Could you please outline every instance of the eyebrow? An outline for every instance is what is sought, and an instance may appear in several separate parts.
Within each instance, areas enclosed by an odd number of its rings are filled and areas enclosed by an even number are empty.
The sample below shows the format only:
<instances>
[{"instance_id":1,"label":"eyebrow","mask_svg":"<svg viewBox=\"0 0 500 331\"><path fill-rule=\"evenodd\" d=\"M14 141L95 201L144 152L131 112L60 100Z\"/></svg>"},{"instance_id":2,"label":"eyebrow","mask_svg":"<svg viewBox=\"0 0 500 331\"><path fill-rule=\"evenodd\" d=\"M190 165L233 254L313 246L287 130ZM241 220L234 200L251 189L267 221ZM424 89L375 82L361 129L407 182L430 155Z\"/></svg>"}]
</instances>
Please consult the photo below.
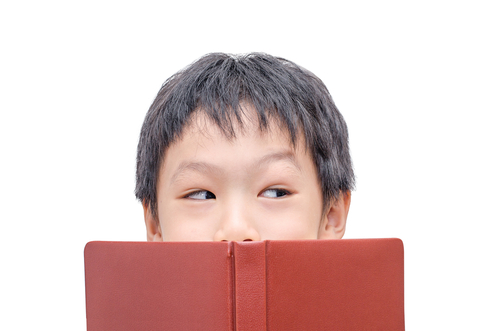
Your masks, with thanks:
<instances>
[{"instance_id":1,"label":"eyebrow","mask_svg":"<svg viewBox=\"0 0 500 331\"><path fill-rule=\"evenodd\" d=\"M195 162L183 161L179 166L174 173L169 183L172 184L183 174L188 171L194 171L202 174L206 174L213 173L222 174L223 170L219 167L213 164L205 162Z\"/></svg>"},{"instance_id":2,"label":"eyebrow","mask_svg":"<svg viewBox=\"0 0 500 331\"><path fill-rule=\"evenodd\" d=\"M213 174L224 175L224 170L220 167L210 163L201 161L197 162L183 161L178 167L175 171L169 183L172 184L187 171L194 171L205 175L209 174ZM302 170L293 152L287 151L289 152L276 152L265 155L250 165L250 169L260 168L261 169L267 167L272 163L280 161L285 161L290 164L300 172Z\"/></svg>"},{"instance_id":3,"label":"eyebrow","mask_svg":"<svg viewBox=\"0 0 500 331\"><path fill-rule=\"evenodd\" d=\"M261 168L265 167L274 162L282 161L286 161L293 165L300 172L302 170L296 159L295 154L290 151L286 151L288 152L281 152L271 153L264 156L258 160L253 164L252 168L256 167Z\"/></svg>"}]
</instances>

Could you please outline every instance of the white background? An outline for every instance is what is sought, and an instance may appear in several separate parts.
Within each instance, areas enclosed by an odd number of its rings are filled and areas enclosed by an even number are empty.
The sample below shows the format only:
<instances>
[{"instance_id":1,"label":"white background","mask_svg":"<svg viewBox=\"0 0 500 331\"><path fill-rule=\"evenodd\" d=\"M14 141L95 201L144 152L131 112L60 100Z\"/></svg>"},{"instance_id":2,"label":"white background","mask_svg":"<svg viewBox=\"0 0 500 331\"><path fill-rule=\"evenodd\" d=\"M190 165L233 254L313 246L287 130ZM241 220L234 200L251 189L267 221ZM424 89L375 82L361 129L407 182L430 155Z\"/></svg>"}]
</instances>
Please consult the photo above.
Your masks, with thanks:
<instances>
[{"instance_id":1,"label":"white background","mask_svg":"<svg viewBox=\"0 0 500 331\"><path fill-rule=\"evenodd\" d=\"M225 1L164 1L162 5L147 2L111 1L4 1L0 6L0 196L0 280L0 330L86 330L83 248L89 240L146 240L141 205L134 199L135 155L142 120L162 83L171 75L207 52L245 53L258 50L289 59L317 74L326 83L350 130L352 154L357 178L357 189L354 194L345 238L380 237L400 237L405 243L406 330L499 330L499 295L499 170L500 14L495 1L344 1L327 5L319 2Z\"/></svg>"}]
</instances>

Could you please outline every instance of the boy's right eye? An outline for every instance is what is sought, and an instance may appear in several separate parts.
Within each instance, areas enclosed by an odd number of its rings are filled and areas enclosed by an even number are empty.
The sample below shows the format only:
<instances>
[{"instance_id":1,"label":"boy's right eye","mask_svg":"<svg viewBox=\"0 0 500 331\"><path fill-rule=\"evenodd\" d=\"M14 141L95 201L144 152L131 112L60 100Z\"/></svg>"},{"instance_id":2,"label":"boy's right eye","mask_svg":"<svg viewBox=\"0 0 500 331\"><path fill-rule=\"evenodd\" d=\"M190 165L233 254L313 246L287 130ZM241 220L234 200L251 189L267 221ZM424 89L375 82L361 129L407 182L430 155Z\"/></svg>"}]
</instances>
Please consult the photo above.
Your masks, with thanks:
<instances>
[{"instance_id":1,"label":"boy's right eye","mask_svg":"<svg viewBox=\"0 0 500 331\"><path fill-rule=\"evenodd\" d=\"M186 198L198 200L215 199L216 199L216 195L211 192L206 190L199 190L201 191L196 191L189 194L184 197Z\"/></svg>"}]
</instances>

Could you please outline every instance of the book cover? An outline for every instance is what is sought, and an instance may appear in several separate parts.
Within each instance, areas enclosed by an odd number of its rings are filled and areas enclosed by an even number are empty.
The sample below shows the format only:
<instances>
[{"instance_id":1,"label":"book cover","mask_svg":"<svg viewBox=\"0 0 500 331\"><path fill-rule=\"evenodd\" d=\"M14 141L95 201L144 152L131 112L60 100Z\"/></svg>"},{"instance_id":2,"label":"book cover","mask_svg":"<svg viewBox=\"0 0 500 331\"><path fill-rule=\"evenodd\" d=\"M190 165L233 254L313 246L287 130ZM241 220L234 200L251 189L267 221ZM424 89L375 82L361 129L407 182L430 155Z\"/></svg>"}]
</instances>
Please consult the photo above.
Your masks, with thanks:
<instances>
[{"instance_id":1,"label":"book cover","mask_svg":"<svg viewBox=\"0 0 500 331\"><path fill-rule=\"evenodd\" d=\"M88 331L113 330L369 330L404 330L404 278L403 245L399 239L345 239L339 240L272 241L247 242L89 242L85 249L85 262L87 325Z\"/></svg>"}]
</instances>

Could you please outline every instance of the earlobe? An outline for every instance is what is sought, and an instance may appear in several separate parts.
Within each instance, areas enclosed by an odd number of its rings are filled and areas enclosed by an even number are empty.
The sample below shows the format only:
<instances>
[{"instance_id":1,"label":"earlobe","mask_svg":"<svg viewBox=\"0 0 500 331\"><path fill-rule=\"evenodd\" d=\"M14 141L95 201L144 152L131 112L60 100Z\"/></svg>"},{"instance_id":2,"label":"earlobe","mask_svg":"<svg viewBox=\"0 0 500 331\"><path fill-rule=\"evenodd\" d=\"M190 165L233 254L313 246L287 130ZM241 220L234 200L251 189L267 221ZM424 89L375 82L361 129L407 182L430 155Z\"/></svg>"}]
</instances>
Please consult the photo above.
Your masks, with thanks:
<instances>
[{"instance_id":1,"label":"earlobe","mask_svg":"<svg viewBox=\"0 0 500 331\"><path fill-rule=\"evenodd\" d=\"M147 232L147 241L163 241L162 237L161 228L160 223L159 225L159 220L153 216L152 211L151 213L150 205L144 202L143 201L143 206L145 223Z\"/></svg>"},{"instance_id":2,"label":"earlobe","mask_svg":"<svg viewBox=\"0 0 500 331\"><path fill-rule=\"evenodd\" d=\"M330 207L327 211L325 216L321 223L318 235L318 239L341 239L345 233L346 223L348 213L350 205L351 197L351 191L345 193L341 192L339 198L336 202L332 203Z\"/></svg>"}]
</instances>

